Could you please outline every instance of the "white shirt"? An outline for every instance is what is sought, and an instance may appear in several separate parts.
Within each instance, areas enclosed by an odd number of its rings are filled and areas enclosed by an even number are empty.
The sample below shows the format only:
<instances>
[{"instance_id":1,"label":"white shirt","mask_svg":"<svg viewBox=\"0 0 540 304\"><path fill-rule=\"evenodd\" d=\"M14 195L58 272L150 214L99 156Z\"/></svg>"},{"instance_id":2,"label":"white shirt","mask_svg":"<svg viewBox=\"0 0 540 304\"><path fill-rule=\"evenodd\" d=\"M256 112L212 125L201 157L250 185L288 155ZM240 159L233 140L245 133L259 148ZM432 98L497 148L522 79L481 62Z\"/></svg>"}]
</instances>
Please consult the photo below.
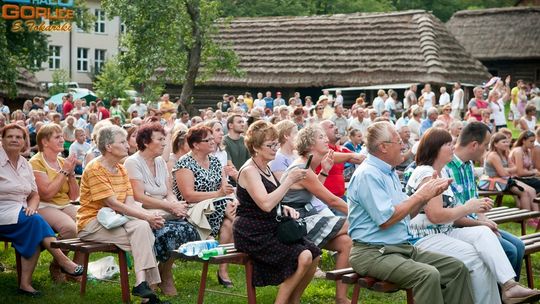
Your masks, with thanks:
<instances>
[{"instance_id":1,"label":"white shirt","mask_svg":"<svg viewBox=\"0 0 540 304\"><path fill-rule=\"evenodd\" d=\"M76 155L77 160L81 162L82 163L88 150L90 150L91 146L89 143L85 142L84 141L81 145L78 141L76 141L70 146L69 151L69 155Z\"/></svg>"},{"instance_id":2,"label":"white shirt","mask_svg":"<svg viewBox=\"0 0 540 304\"><path fill-rule=\"evenodd\" d=\"M76 121L75 126L77 128L85 129L83 128L85 128L87 124L86 120L81 117Z\"/></svg>"},{"instance_id":3,"label":"white shirt","mask_svg":"<svg viewBox=\"0 0 540 304\"><path fill-rule=\"evenodd\" d=\"M502 126L507 124L504 112L504 102L500 98L496 103L496 104L492 102L489 103L489 108L490 108L492 112L491 117L494 121L495 126Z\"/></svg>"},{"instance_id":4,"label":"white shirt","mask_svg":"<svg viewBox=\"0 0 540 304\"><path fill-rule=\"evenodd\" d=\"M344 100L342 95L337 95L334 103L334 107L338 105L343 105L343 102Z\"/></svg>"},{"instance_id":5,"label":"white shirt","mask_svg":"<svg viewBox=\"0 0 540 304\"><path fill-rule=\"evenodd\" d=\"M381 115L383 110L384 110L385 105L384 100L380 97L376 97L373 101L373 108L377 111L377 115L379 116Z\"/></svg>"},{"instance_id":6,"label":"white shirt","mask_svg":"<svg viewBox=\"0 0 540 304\"><path fill-rule=\"evenodd\" d=\"M264 99L255 99L254 102L253 107L256 108L260 108L264 109L266 105L266 101L265 103Z\"/></svg>"},{"instance_id":7,"label":"white shirt","mask_svg":"<svg viewBox=\"0 0 540 304\"><path fill-rule=\"evenodd\" d=\"M443 106L447 104L450 103L450 95L446 92L442 93L439 99L439 103L442 107Z\"/></svg>"},{"instance_id":8,"label":"white shirt","mask_svg":"<svg viewBox=\"0 0 540 304\"><path fill-rule=\"evenodd\" d=\"M463 109L463 99L464 93L462 89L460 88L454 92L452 102L452 109Z\"/></svg>"},{"instance_id":9,"label":"white shirt","mask_svg":"<svg viewBox=\"0 0 540 304\"><path fill-rule=\"evenodd\" d=\"M146 105L141 103L142 104L137 105L136 103L132 104L131 104L128 109L128 114L130 114L134 111L137 111L139 117L144 117L147 111L147 107Z\"/></svg>"},{"instance_id":10,"label":"white shirt","mask_svg":"<svg viewBox=\"0 0 540 304\"><path fill-rule=\"evenodd\" d=\"M356 129L360 131L363 135L367 134L367 128L369 127L370 123L365 117L361 123L358 119L355 119L350 123L349 128Z\"/></svg>"},{"instance_id":11,"label":"white shirt","mask_svg":"<svg viewBox=\"0 0 540 304\"><path fill-rule=\"evenodd\" d=\"M3 105L1 106L0 107L0 113L6 114L8 115L10 114L10 110L8 106L7 105Z\"/></svg>"},{"instance_id":12,"label":"white shirt","mask_svg":"<svg viewBox=\"0 0 540 304\"><path fill-rule=\"evenodd\" d=\"M433 92L424 92L422 96L424 97L424 104L423 108L426 110L432 107L433 107L433 102L435 95Z\"/></svg>"}]
</instances>

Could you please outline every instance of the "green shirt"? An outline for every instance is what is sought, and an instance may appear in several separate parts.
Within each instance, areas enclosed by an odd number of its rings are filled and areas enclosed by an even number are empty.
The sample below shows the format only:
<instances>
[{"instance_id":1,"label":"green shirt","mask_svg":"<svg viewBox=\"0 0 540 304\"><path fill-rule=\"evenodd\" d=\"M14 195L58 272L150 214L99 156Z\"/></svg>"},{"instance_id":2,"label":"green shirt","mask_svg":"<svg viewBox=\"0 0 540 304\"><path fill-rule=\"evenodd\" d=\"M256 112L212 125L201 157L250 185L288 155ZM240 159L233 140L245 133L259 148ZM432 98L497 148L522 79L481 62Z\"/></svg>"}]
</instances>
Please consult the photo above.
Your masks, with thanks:
<instances>
[{"instance_id":1,"label":"green shirt","mask_svg":"<svg viewBox=\"0 0 540 304\"><path fill-rule=\"evenodd\" d=\"M464 162L460 159L454 154L452 161L446 165L445 169L449 177L454 179L450 186L453 192L457 202L461 204L465 204L468 200L478 198L478 193L476 183L476 179L474 173L474 169L473 162L471 161ZM472 214L471 217L476 218L476 215Z\"/></svg>"},{"instance_id":2,"label":"green shirt","mask_svg":"<svg viewBox=\"0 0 540 304\"><path fill-rule=\"evenodd\" d=\"M243 165L250 157L250 155L244 143L244 139L241 135L238 140L232 140L228 135L224 137L225 150L227 153L227 160L231 160L237 170L239 170Z\"/></svg>"}]
</instances>

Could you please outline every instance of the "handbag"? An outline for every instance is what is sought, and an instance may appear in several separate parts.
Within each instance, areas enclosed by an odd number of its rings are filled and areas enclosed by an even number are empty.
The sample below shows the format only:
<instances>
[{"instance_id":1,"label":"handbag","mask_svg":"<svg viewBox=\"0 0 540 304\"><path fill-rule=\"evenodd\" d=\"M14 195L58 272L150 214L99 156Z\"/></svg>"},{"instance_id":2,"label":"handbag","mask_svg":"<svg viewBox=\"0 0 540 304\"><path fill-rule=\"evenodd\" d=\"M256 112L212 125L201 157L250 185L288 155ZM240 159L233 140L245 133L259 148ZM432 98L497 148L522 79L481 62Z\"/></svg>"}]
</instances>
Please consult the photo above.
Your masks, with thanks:
<instances>
[{"instance_id":1,"label":"handbag","mask_svg":"<svg viewBox=\"0 0 540 304\"><path fill-rule=\"evenodd\" d=\"M485 191L497 191L501 192L508 191L513 187L517 187L520 191L524 191L523 187L519 186L514 179L510 178L493 177L489 177L485 176L486 177L481 177L478 183L478 189Z\"/></svg>"},{"instance_id":2,"label":"handbag","mask_svg":"<svg viewBox=\"0 0 540 304\"><path fill-rule=\"evenodd\" d=\"M288 216L283 216L281 203L279 203L276 210L277 214L276 219L278 222L277 233L277 237L282 243L287 244L291 244L296 243L303 239L303 237L307 235L307 229L305 221L301 218L297 219L294 219Z\"/></svg>"},{"instance_id":3,"label":"handbag","mask_svg":"<svg viewBox=\"0 0 540 304\"><path fill-rule=\"evenodd\" d=\"M108 207L104 207L99 210L99 211L97 215L97 219L100 224L107 229L110 229L122 226L130 220L130 218L124 215L116 213L114 210Z\"/></svg>"}]
</instances>

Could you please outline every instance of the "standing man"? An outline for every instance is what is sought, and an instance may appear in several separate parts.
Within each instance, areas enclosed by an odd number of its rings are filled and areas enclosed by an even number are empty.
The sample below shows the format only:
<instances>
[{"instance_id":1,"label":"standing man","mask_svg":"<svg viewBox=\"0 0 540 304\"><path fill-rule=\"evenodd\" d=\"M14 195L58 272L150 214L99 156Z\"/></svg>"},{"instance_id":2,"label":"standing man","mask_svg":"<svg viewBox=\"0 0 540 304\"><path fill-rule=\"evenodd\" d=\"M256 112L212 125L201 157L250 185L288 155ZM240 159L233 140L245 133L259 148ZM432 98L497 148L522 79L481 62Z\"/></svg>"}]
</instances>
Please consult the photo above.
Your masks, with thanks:
<instances>
[{"instance_id":1,"label":"standing man","mask_svg":"<svg viewBox=\"0 0 540 304\"><path fill-rule=\"evenodd\" d=\"M250 157L249 151L247 149L244 143L244 138L242 135L245 131L245 121L241 115L236 114L231 116L227 119L227 123L228 133L224 138L225 151L227 152L228 166L234 166L235 170L239 170L243 165ZM230 176L236 181L237 174L235 174Z\"/></svg>"},{"instance_id":2,"label":"standing man","mask_svg":"<svg viewBox=\"0 0 540 304\"><path fill-rule=\"evenodd\" d=\"M64 102L62 106L62 110L63 118L65 119L70 113L73 109L74 107L74 105L72 101L73 96L69 93L64 96L65 98Z\"/></svg>"},{"instance_id":3,"label":"standing man","mask_svg":"<svg viewBox=\"0 0 540 304\"><path fill-rule=\"evenodd\" d=\"M355 111L356 111L356 119L352 120L349 127L353 129L361 130L360 131L364 136L367 132L367 128L368 128L370 124L369 120L365 118L366 116L366 110L363 108L358 107Z\"/></svg>"},{"instance_id":4,"label":"standing man","mask_svg":"<svg viewBox=\"0 0 540 304\"><path fill-rule=\"evenodd\" d=\"M416 97L417 86L416 84L412 84L409 89L409 90L406 91L405 95L404 104L404 108L407 109L412 106L417 104L417 95Z\"/></svg>"},{"instance_id":5,"label":"standing man","mask_svg":"<svg viewBox=\"0 0 540 304\"><path fill-rule=\"evenodd\" d=\"M468 200L478 198L478 194L474 172L474 168L473 161L481 161L490 140L490 130L486 125L480 122L469 122L462 130L457 140L452 161L446 165L445 169L449 177L453 179L451 186L458 203L465 204ZM499 240L517 276L515 281L519 281L524 253L525 248L523 242L512 234L498 228L497 224L485 216L485 214L477 214L456 221L454 225L463 227L483 225L490 227L499 237Z\"/></svg>"},{"instance_id":6,"label":"standing man","mask_svg":"<svg viewBox=\"0 0 540 304\"><path fill-rule=\"evenodd\" d=\"M454 258L427 251L418 250L410 242L408 227L411 215L414 216L427 201L443 192L452 180L435 177L422 186L415 194L409 197L402 191L402 186L396 173L393 168L402 162L400 136L389 122L377 122L368 128L367 137L368 157L353 174L348 191L349 215L349 234L353 241L353 246L349 260L354 270L361 275L366 275L394 283L403 288L412 288L415 303L431 303L435 304L452 303L458 304L473 303L469 271L462 262Z\"/></svg>"},{"instance_id":7,"label":"standing man","mask_svg":"<svg viewBox=\"0 0 540 304\"><path fill-rule=\"evenodd\" d=\"M461 111L462 111L464 107L463 102L464 92L461 86L460 82L455 82L457 83L454 83L453 91L452 104L452 110L451 114L455 120L461 120Z\"/></svg>"},{"instance_id":8,"label":"standing man","mask_svg":"<svg viewBox=\"0 0 540 304\"><path fill-rule=\"evenodd\" d=\"M269 90L268 92L267 90L266 95L263 99L265 102L265 109L268 109L273 110L274 104L274 99L272 98L272 94Z\"/></svg>"},{"instance_id":9,"label":"standing man","mask_svg":"<svg viewBox=\"0 0 540 304\"><path fill-rule=\"evenodd\" d=\"M128 109L128 114L130 114L134 111L137 111L138 116L142 118L144 118L146 114L147 110L147 106L146 105L142 103L142 101L141 97L135 97L135 103L130 105Z\"/></svg>"},{"instance_id":10,"label":"standing man","mask_svg":"<svg viewBox=\"0 0 540 304\"><path fill-rule=\"evenodd\" d=\"M347 137L348 122L347 118L343 115L344 110L342 105L336 105L334 114L331 118L330 120L334 123L338 132L340 138L339 143L342 144L344 143Z\"/></svg>"},{"instance_id":11,"label":"standing man","mask_svg":"<svg viewBox=\"0 0 540 304\"><path fill-rule=\"evenodd\" d=\"M161 97L162 101L158 104L158 108L161 112L164 120L169 121L172 115L172 114L176 113L176 108L175 104L170 101L170 99L169 94L165 94Z\"/></svg>"},{"instance_id":12,"label":"standing man","mask_svg":"<svg viewBox=\"0 0 540 304\"><path fill-rule=\"evenodd\" d=\"M440 88L440 92L439 105L442 107L447 104L450 103L450 96L447 92L446 87L442 86Z\"/></svg>"},{"instance_id":13,"label":"standing man","mask_svg":"<svg viewBox=\"0 0 540 304\"><path fill-rule=\"evenodd\" d=\"M334 104L335 107L337 107L337 105L342 105L343 107L344 99L342 95L342 91L340 90L336 90L336 96Z\"/></svg>"},{"instance_id":14,"label":"standing man","mask_svg":"<svg viewBox=\"0 0 540 304\"><path fill-rule=\"evenodd\" d=\"M282 96L281 92L278 91L276 94L276 99L273 100L273 106L274 108L279 106L283 106L287 104L286 103Z\"/></svg>"}]
</instances>

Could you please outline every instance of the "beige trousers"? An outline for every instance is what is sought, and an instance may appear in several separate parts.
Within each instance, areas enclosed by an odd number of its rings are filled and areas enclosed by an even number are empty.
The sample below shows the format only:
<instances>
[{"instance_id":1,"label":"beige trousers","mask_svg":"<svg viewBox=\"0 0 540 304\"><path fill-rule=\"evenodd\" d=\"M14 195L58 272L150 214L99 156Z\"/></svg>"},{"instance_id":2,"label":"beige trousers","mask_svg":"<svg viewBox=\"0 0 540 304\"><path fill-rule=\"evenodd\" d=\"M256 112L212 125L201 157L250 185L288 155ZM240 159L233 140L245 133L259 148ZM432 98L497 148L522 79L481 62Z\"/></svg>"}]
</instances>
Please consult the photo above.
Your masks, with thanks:
<instances>
[{"instance_id":1,"label":"beige trousers","mask_svg":"<svg viewBox=\"0 0 540 304\"><path fill-rule=\"evenodd\" d=\"M76 218L76 214L79 207L71 204L64 208L60 209L52 207L46 207L38 209L38 212L52 228L56 232L58 233L58 239L68 239L77 237Z\"/></svg>"},{"instance_id":2,"label":"beige trousers","mask_svg":"<svg viewBox=\"0 0 540 304\"><path fill-rule=\"evenodd\" d=\"M161 281L154 252L153 250L155 238L148 222L137 219L131 220L120 227L109 229L104 228L95 218L87 224L78 234L79 238L86 241L91 241L113 243L124 251L130 251L133 255L135 271L137 272L144 271L145 275L145 279L150 285L160 283Z\"/></svg>"}]
</instances>

